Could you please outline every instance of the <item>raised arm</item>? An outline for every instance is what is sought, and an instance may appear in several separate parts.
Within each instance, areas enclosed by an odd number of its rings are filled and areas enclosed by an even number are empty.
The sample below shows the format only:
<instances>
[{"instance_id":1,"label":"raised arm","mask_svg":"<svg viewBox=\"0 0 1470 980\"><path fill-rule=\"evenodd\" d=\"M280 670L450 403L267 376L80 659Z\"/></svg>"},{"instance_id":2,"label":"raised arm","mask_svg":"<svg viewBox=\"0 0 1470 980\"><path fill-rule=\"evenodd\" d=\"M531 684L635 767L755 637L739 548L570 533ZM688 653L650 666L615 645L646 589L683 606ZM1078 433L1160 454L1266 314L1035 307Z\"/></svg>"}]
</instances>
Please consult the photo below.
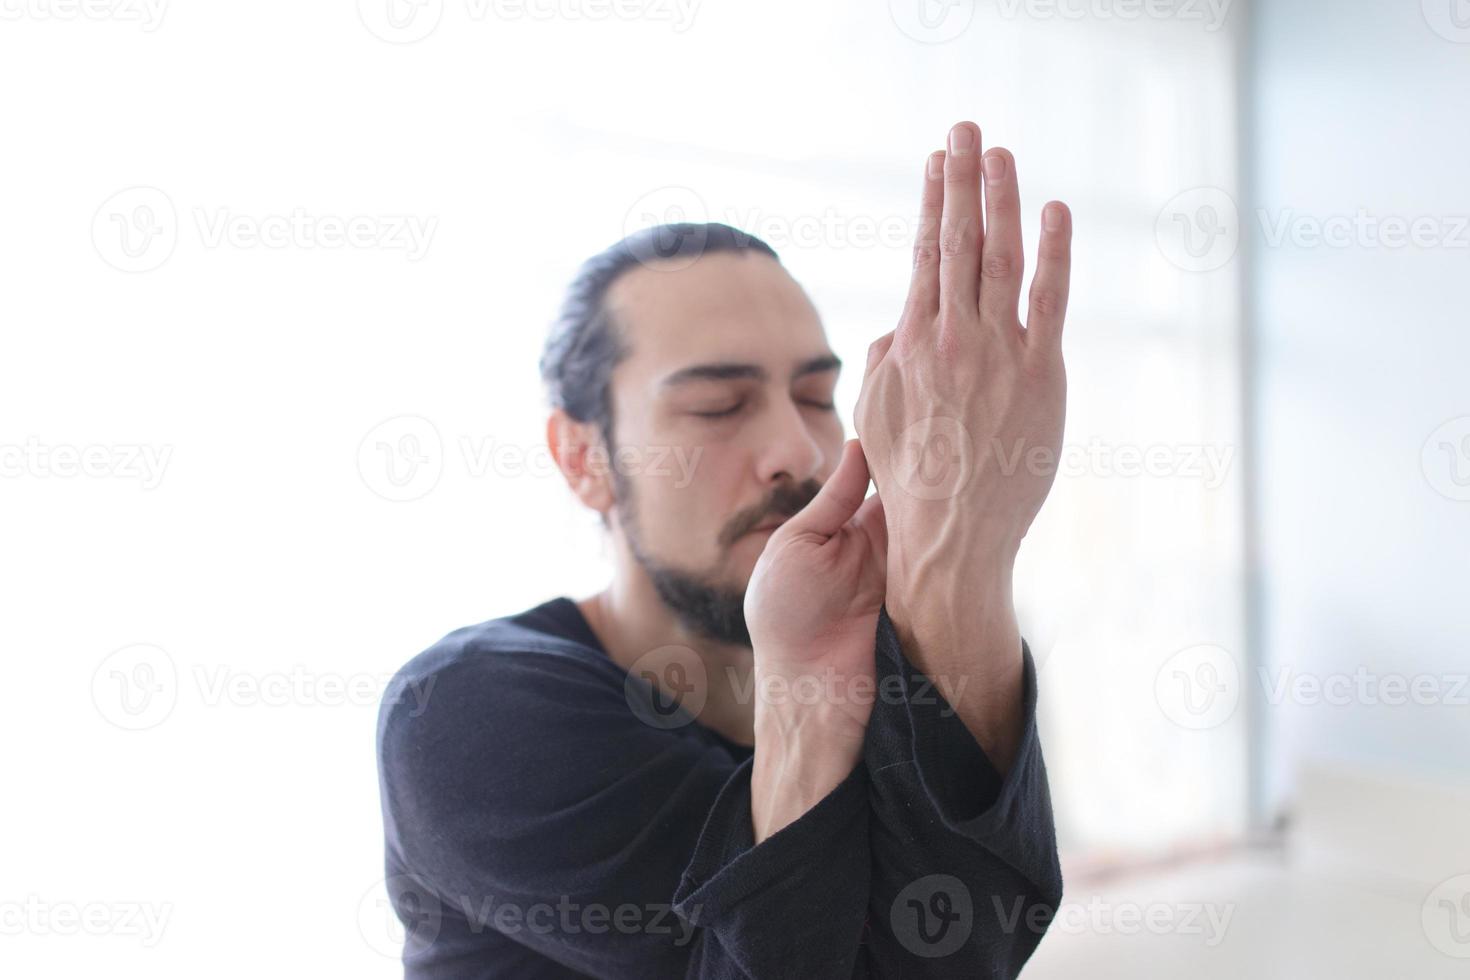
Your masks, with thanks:
<instances>
[{"instance_id":1,"label":"raised arm","mask_svg":"<svg viewBox=\"0 0 1470 980\"><path fill-rule=\"evenodd\" d=\"M1071 216L1059 201L1044 206L1038 269L1030 291L1028 320L1024 327L1017 315L1024 263L1016 166L1010 152L998 148L982 154L980 130L972 123L960 123L950 132L949 151L930 156L923 186L921 231L916 242L909 297L898 328L872 345L856 416L857 429L885 508L889 543L886 605L904 652L920 671L956 690L965 681L954 708L1002 773L1015 759L1023 732L1024 664L1012 597L1012 577L1017 550L1052 485L1061 446L1066 384L1060 344L1069 283Z\"/></svg>"}]
</instances>

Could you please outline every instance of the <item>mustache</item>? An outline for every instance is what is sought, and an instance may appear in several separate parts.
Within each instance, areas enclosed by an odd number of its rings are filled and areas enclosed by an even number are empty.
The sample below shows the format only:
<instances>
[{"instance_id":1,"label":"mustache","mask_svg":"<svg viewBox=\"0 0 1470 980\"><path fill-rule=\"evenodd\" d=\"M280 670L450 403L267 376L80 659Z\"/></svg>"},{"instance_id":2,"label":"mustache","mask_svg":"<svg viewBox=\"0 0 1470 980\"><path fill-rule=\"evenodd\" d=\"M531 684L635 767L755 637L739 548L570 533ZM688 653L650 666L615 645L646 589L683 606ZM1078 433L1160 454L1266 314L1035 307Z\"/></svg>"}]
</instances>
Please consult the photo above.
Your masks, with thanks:
<instances>
[{"instance_id":1,"label":"mustache","mask_svg":"<svg viewBox=\"0 0 1470 980\"><path fill-rule=\"evenodd\" d=\"M740 538L773 517L783 519L792 517L806 506L820 491L822 485L815 480L810 479L797 483L783 483L777 486L765 500L741 511L729 520L720 534L720 544L728 549Z\"/></svg>"}]
</instances>

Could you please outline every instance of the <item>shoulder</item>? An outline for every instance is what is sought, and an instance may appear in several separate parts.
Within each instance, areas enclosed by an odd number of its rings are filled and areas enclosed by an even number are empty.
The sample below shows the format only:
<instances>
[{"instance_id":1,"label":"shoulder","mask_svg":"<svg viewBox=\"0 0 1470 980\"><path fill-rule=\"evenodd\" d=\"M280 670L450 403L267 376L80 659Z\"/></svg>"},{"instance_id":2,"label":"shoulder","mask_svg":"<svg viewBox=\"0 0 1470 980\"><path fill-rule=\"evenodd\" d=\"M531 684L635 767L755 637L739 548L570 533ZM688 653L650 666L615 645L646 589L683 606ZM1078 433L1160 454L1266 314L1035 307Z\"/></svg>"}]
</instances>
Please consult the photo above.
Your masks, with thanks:
<instances>
[{"instance_id":1,"label":"shoulder","mask_svg":"<svg viewBox=\"0 0 1470 980\"><path fill-rule=\"evenodd\" d=\"M620 695L624 673L601 651L572 637L557 635L531 624L543 624L549 603L530 611L454 630L408 661L394 676L385 690L379 718L379 735L434 713L445 721L463 709L477 715L528 707L534 702L549 697L567 706L583 696L596 699L610 691Z\"/></svg>"},{"instance_id":2,"label":"shoulder","mask_svg":"<svg viewBox=\"0 0 1470 980\"><path fill-rule=\"evenodd\" d=\"M380 770L390 790L422 792L432 789L457 795L479 784L486 791L498 784L522 782L551 764L564 765L576 758L591 764L640 733L625 696L626 674L600 650L572 637L545 631L545 617L531 616L536 610L455 630L407 662L388 684L379 713L377 743Z\"/></svg>"}]
</instances>

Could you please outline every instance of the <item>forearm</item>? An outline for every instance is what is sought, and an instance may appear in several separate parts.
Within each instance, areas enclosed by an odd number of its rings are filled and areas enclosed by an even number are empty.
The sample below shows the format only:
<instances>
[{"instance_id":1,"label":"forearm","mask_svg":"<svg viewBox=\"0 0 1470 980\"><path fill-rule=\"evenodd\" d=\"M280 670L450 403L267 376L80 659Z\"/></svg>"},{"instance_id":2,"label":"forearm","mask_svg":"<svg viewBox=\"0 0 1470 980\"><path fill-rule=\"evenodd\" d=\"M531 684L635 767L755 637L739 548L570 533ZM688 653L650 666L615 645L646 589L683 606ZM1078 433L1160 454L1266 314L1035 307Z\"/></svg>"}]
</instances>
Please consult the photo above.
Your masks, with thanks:
<instances>
[{"instance_id":1,"label":"forearm","mask_svg":"<svg viewBox=\"0 0 1470 980\"><path fill-rule=\"evenodd\" d=\"M751 780L751 813L754 836L757 845L805 814L850 775L861 758L864 728L854 727L852 718L824 699L812 704L795 703L792 698L786 704L757 703L755 726L755 748Z\"/></svg>"},{"instance_id":2,"label":"forearm","mask_svg":"<svg viewBox=\"0 0 1470 980\"><path fill-rule=\"evenodd\" d=\"M1010 768L1021 735L1024 663L1012 592L1016 543L969 523L942 535L904 535L902 527L891 535L886 606L905 655L949 697L956 712L1002 774Z\"/></svg>"}]
</instances>

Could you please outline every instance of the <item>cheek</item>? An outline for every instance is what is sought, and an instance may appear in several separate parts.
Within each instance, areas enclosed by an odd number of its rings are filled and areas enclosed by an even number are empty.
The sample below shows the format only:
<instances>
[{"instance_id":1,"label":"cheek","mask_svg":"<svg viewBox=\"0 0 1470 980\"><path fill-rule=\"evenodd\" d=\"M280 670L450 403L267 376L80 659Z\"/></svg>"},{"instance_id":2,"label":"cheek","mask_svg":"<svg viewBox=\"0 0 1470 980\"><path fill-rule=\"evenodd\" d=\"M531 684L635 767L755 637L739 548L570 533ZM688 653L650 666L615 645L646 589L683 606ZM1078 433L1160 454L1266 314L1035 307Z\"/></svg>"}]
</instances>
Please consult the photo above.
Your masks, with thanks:
<instances>
[{"instance_id":1,"label":"cheek","mask_svg":"<svg viewBox=\"0 0 1470 980\"><path fill-rule=\"evenodd\" d=\"M642 469L625 469L624 481L632 491L640 527L645 544L656 548L661 555L686 566L709 561L715 550L717 536L729 514L721 510L723 477L715 471L710 454L694 448L651 452L642 457Z\"/></svg>"}]
</instances>

